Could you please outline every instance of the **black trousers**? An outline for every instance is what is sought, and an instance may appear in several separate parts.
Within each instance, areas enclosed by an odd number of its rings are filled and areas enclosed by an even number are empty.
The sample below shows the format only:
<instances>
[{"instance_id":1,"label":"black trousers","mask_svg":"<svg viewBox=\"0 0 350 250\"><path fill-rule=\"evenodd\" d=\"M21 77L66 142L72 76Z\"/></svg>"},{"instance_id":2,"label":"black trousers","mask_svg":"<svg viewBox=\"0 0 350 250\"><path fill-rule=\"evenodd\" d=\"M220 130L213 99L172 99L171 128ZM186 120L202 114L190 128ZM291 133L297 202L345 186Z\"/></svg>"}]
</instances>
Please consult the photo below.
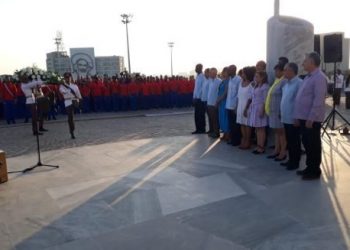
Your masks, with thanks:
<instances>
[{"instance_id":1,"label":"black trousers","mask_svg":"<svg viewBox=\"0 0 350 250\"><path fill-rule=\"evenodd\" d=\"M236 112L233 110L227 110L229 123L230 125L230 135L231 141L230 141L232 145L239 145L241 142L241 133L240 124L237 124L236 120L237 118Z\"/></svg>"},{"instance_id":2,"label":"black trousers","mask_svg":"<svg viewBox=\"0 0 350 250\"><path fill-rule=\"evenodd\" d=\"M72 134L73 133L75 129L74 118L74 106L72 105L68 106L67 105L66 110L68 118L69 132Z\"/></svg>"},{"instance_id":3,"label":"black trousers","mask_svg":"<svg viewBox=\"0 0 350 250\"><path fill-rule=\"evenodd\" d=\"M211 126L210 119L208 111L207 102L202 102L204 108L204 112L205 112L207 118L204 118L205 126L206 129L206 120L208 120L209 130L208 132L211 133L213 132L213 128Z\"/></svg>"},{"instance_id":4,"label":"black trousers","mask_svg":"<svg viewBox=\"0 0 350 250\"><path fill-rule=\"evenodd\" d=\"M196 131L199 132L205 132L206 123L205 118L206 107L205 102L203 102L199 99L194 99L194 103L195 113L194 115Z\"/></svg>"},{"instance_id":5,"label":"black trousers","mask_svg":"<svg viewBox=\"0 0 350 250\"><path fill-rule=\"evenodd\" d=\"M306 154L306 163L307 167L306 171L309 173L314 174L320 174L321 172L320 165L322 160L322 156L321 133L321 123L319 122L314 122L312 128L306 128L305 125L306 121L304 120L300 120L300 130L302 138L302 142L305 148Z\"/></svg>"},{"instance_id":6,"label":"black trousers","mask_svg":"<svg viewBox=\"0 0 350 250\"><path fill-rule=\"evenodd\" d=\"M286 133L287 147L288 151L289 159L288 161L291 166L295 167L299 167L299 165L301 157L301 140L300 127L296 127L292 124L284 124L285 131Z\"/></svg>"},{"instance_id":7,"label":"black trousers","mask_svg":"<svg viewBox=\"0 0 350 250\"><path fill-rule=\"evenodd\" d=\"M218 108L214 106L207 106L208 110L209 122L210 126L212 129L212 133L219 137L220 134L219 125L218 112Z\"/></svg>"}]
</instances>

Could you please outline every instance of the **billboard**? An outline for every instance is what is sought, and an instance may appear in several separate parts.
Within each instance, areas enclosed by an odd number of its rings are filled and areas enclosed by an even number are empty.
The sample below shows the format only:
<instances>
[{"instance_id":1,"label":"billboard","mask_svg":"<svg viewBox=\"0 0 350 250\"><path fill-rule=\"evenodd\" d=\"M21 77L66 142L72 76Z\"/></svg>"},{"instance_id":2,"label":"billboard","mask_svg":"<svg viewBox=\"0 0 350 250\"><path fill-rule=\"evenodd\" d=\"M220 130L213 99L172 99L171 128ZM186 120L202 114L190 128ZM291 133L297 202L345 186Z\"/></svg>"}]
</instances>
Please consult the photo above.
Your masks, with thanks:
<instances>
[{"instance_id":1,"label":"billboard","mask_svg":"<svg viewBox=\"0 0 350 250\"><path fill-rule=\"evenodd\" d=\"M94 75L96 75L96 65L95 61L94 48L71 48L70 51L71 58L72 74L74 79L80 78L83 77L83 78L88 77Z\"/></svg>"}]
</instances>

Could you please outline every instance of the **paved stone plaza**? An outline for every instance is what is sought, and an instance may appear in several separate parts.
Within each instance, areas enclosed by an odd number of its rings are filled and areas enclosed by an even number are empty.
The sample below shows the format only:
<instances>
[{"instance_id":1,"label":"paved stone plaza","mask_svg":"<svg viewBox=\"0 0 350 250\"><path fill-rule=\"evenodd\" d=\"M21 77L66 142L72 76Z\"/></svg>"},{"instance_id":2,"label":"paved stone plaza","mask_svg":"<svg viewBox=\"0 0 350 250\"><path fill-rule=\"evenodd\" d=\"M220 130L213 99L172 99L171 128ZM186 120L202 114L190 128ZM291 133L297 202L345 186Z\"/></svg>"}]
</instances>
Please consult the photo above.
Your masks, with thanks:
<instances>
[{"instance_id":1,"label":"paved stone plaza","mask_svg":"<svg viewBox=\"0 0 350 250\"><path fill-rule=\"evenodd\" d=\"M115 249L126 250L144 250L187 249L191 250L262 249L270 250L291 249L350 249L350 175L349 138L336 133L330 141L326 136L323 141L323 175L320 181L303 182L294 172L289 172L265 156L255 156L219 141L210 139L205 135L190 135L193 128L193 115L191 110L164 110L145 113L106 114L81 116L77 122L76 140L71 140L63 117L46 125L50 131L41 137L42 155L44 163L61 165L59 169L39 168L27 174L12 174L8 183L0 184L0 249L35 250L39 249L56 250L70 249L95 250ZM2 123L0 147L8 153L7 163L10 171L19 170L36 163L35 140L31 133L29 124L9 127ZM342 110L348 117L350 112Z\"/></svg>"}]
</instances>

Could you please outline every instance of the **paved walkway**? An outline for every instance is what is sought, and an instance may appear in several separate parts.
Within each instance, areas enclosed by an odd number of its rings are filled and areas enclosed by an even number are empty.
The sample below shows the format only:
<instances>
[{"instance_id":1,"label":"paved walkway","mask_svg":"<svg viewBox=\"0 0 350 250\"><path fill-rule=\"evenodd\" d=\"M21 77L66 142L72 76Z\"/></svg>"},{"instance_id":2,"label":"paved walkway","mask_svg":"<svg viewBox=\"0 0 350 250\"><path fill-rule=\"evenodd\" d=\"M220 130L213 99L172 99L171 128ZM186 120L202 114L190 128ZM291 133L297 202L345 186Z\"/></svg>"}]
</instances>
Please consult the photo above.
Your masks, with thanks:
<instances>
[{"instance_id":1,"label":"paved walkway","mask_svg":"<svg viewBox=\"0 0 350 250\"><path fill-rule=\"evenodd\" d=\"M124 141L136 139L165 136L169 136L184 135L193 130L193 109L172 109L170 110L156 110L131 112L90 114L76 115L75 119L76 123L76 140L70 140L68 125L66 116L58 116L58 120L54 121L46 121L44 126L50 131L43 136L40 136L41 147L42 151L46 151L63 148L78 147L84 145L92 145L101 144L109 142ZM7 152L8 157L19 156L27 153L36 152L36 141L31 132L31 123L20 123L13 125L9 125L2 123L0 126L0 132L2 136L0 143L0 148ZM189 119L178 119L178 117L186 117Z\"/></svg>"},{"instance_id":2,"label":"paved walkway","mask_svg":"<svg viewBox=\"0 0 350 250\"><path fill-rule=\"evenodd\" d=\"M192 136L189 132L193 130L193 115L189 113L165 115L169 111L156 111L152 116L143 114L130 118L82 119L77 124L77 140L70 140L66 123L55 122L47 125L49 132L42 137L44 163L61 165L59 169L40 168L25 175L18 174L10 175L10 182L0 185L0 249L42 249L53 250L76 249L89 250L122 249L150 249L154 250L175 249L215 250L236 249L333 249L350 249L350 181L349 138L337 134L323 140L323 175L320 181L304 182L293 172L289 172L264 156L256 156L202 135ZM0 147L9 153L8 164L10 170L20 170L36 162L34 137L28 133L29 125L0 129L2 136Z\"/></svg>"}]
</instances>

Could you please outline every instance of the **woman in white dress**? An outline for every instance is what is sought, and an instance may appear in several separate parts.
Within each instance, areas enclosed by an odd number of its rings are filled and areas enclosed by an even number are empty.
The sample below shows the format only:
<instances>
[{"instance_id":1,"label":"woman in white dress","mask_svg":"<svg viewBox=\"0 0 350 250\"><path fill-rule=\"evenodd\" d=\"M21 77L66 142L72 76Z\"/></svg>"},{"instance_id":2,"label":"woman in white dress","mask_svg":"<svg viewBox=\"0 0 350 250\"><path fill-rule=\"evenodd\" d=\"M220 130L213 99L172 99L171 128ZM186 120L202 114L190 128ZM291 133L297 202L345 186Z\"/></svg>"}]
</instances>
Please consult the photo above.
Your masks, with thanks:
<instances>
[{"instance_id":1,"label":"woman in white dress","mask_svg":"<svg viewBox=\"0 0 350 250\"><path fill-rule=\"evenodd\" d=\"M237 123L240 124L242 137L241 139L241 143L239 147L241 149L249 149L250 147L251 128L248 125L248 117L244 117L244 110L248 101L248 100L251 96L252 90L252 83L254 79L255 73L255 67L244 67L243 70L242 79L243 79L239 87L238 94L237 119Z\"/></svg>"}]
</instances>

